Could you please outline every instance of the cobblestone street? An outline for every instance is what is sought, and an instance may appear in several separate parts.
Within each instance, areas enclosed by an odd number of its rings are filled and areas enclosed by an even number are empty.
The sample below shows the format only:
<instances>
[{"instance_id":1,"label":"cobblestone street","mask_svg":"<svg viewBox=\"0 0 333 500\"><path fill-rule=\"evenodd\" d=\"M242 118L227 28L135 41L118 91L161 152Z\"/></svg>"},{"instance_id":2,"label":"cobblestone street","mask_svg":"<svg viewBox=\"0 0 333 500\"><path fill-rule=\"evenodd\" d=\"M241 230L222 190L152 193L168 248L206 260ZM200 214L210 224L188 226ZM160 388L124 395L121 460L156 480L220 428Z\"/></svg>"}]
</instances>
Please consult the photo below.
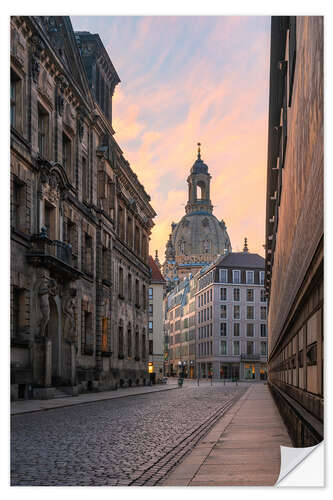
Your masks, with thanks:
<instances>
[{"instance_id":1,"label":"cobblestone street","mask_svg":"<svg viewBox=\"0 0 333 500\"><path fill-rule=\"evenodd\" d=\"M149 478L149 471L161 459L189 436L230 401L232 405L246 392L247 384L236 386L218 384L214 386L203 384L198 387L193 384L186 386L182 389L86 404L23 415L12 416L11 426L11 485L70 486L91 485L129 485L146 472L145 476Z\"/></svg>"}]
</instances>

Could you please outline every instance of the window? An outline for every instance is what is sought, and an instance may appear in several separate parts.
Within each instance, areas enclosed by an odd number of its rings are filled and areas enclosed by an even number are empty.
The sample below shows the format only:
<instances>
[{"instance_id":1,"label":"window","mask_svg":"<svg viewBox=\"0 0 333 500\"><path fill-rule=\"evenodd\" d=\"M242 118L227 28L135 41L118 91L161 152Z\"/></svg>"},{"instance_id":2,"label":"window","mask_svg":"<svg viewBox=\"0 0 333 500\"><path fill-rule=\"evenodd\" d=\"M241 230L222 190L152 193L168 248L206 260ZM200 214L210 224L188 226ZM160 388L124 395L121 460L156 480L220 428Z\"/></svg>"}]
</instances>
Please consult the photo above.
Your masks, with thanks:
<instances>
[{"instance_id":1,"label":"window","mask_svg":"<svg viewBox=\"0 0 333 500\"><path fill-rule=\"evenodd\" d=\"M49 124L49 116L47 112L38 104L38 147L40 155L44 157L48 157L48 144Z\"/></svg>"},{"instance_id":2,"label":"window","mask_svg":"<svg viewBox=\"0 0 333 500\"><path fill-rule=\"evenodd\" d=\"M240 334L240 323L234 323L233 326L233 335L235 336L239 336Z\"/></svg>"},{"instance_id":3,"label":"window","mask_svg":"<svg viewBox=\"0 0 333 500\"><path fill-rule=\"evenodd\" d=\"M234 355L239 355L240 353L240 345L239 341L234 341L233 344L233 350Z\"/></svg>"},{"instance_id":4,"label":"window","mask_svg":"<svg viewBox=\"0 0 333 500\"><path fill-rule=\"evenodd\" d=\"M226 283L228 282L227 275L227 269L220 269L220 282L222 283Z\"/></svg>"},{"instance_id":5,"label":"window","mask_svg":"<svg viewBox=\"0 0 333 500\"><path fill-rule=\"evenodd\" d=\"M21 231L25 231L25 225L26 199L26 184L22 182L15 176L14 176L12 184L12 206L11 223L14 228Z\"/></svg>"},{"instance_id":6,"label":"window","mask_svg":"<svg viewBox=\"0 0 333 500\"><path fill-rule=\"evenodd\" d=\"M252 306L247 306L247 319L254 319L254 307Z\"/></svg>"},{"instance_id":7,"label":"window","mask_svg":"<svg viewBox=\"0 0 333 500\"><path fill-rule=\"evenodd\" d=\"M133 221L131 217L127 217L127 234L126 238L128 246L131 248L132 248L133 244Z\"/></svg>"},{"instance_id":8,"label":"window","mask_svg":"<svg viewBox=\"0 0 333 500\"><path fill-rule=\"evenodd\" d=\"M245 352L249 355L255 354L254 353L254 343L252 341L248 341L246 344L246 348L247 352Z\"/></svg>"},{"instance_id":9,"label":"window","mask_svg":"<svg viewBox=\"0 0 333 500\"><path fill-rule=\"evenodd\" d=\"M241 275L240 277L240 270L233 270L233 283L238 284L241 282L240 279Z\"/></svg>"},{"instance_id":10,"label":"window","mask_svg":"<svg viewBox=\"0 0 333 500\"><path fill-rule=\"evenodd\" d=\"M222 340L220 342L220 355L226 355L227 353L227 345L226 341Z\"/></svg>"},{"instance_id":11,"label":"window","mask_svg":"<svg viewBox=\"0 0 333 500\"><path fill-rule=\"evenodd\" d=\"M122 320L120 320L118 330L118 357L119 359L123 359L124 355L124 339L123 324Z\"/></svg>"},{"instance_id":12,"label":"window","mask_svg":"<svg viewBox=\"0 0 333 500\"><path fill-rule=\"evenodd\" d=\"M108 329L108 322L107 318L102 318L102 351L105 352L108 350L108 337L107 333Z\"/></svg>"},{"instance_id":13,"label":"window","mask_svg":"<svg viewBox=\"0 0 333 500\"><path fill-rule=\"evenodd\" d=\"M139 281L140 280L136 279L135 284L135 304L138 308L140 305L139 288Z\"/></svg>"},{"instance_id":14,"label":"window","mask_svg":"<svg viewBox=\"0 0 333 500\"><path fill-rule=\"evenodd\" d=\"M233 318L236 319L240 319L240 306L238 305L234 305L233 312Z\"/></svg>"},{"instance_id":15,"label":"window","mask_svg":"<svg viewBox=\"0 0 333 500\"><path fill-rule=\"evenodd\" d=\"M55 207L46 201L45 200L44 211L44 217L45 215L44 224L47 229L47 234L49 238L53 240L56 239L55 229L56 219L55 221L56 215Z\"/></svg>"},{"instance_id":16,"label":"window","mask_svg":"<svg viewBox=\"0 0 333 500\"><path fill-rule=\"evenodd\" d=\"M149 355L153 355L153 341L151 338L149 341Z\"/></svg>"},{"instance_id":17,"label":"window","mask_svg":"<svg viewBox=\"0 0 333 500\"><path fill-rule=\"evenodd\" d=\"M234 301L238 301L236 302L240 301L240 289L238 288L234 288L233 291L234 297Z\"/></svg>"},{"instance_id":18,"label":"window","mask_svg":"<svg viewBox=\"0 0 333 500\"><path fill-rule=\"evenodd\" d=\"M254 290L252 289L247 289L247 302L253 302L254 300Z\"/></svg>"},{"instance_id":19,"label":"window","mask_svg":"<svg viewBox=\"0 0 333 500\"><path fill-rule=\"evenodd\" d=\"M124 232L125 228L124 221L124 211L123 207L119 204L118 205L118 233L119 237L123 242L124 240Z\"/></svg>"},{"instance_id":20,"label":"window","mask_svg":"<svg viewBox=\"0 0 333 500\"><path fill-rule=\"evenodd\" d=\"M212 289L210 289L210 301L212 301Z\"/></svg>"},{"instance_id":21,"label":"window","mask_svg":"<svg viewBox=\"0 0 333 500\"><path fill-rule=\"evenodd\" d=\"M82 332L82 336L81 343L82 351L84 354L88 354L87 349L91 349L91 351L89 351L89 354L92 354L92 324L93 326L92 318L92 314L90 311L84 310L83 313Z\"/></svg>"},{"instance_id":22,"label":"window","mask_svg":"<svg viewBox=\"0 0 333 500\"><path fill-rule=\"evenodd\" d=\"M259 275L260 277L260 285L264 285L265 283L265 273L264 271L260 271Z\"/></svg>"},{"instance_id":23,"label":"window","mask_svg":"<svg viewBox=\"0 0 333 500\"><path fill-rule=\"evenodd\" d=\"M92 274L92 237L91 237L86 233L85 232L84 241L84 260L83 264L84 270L87 273Z\"/></svg>"},{"instance_id":24,"label":"window","mask_svg":"<svg viewBox=\"0 0 333 500\"><path fill-rule=\"evenodd\" d=\"M153 315L153 304L149 304L149 308L148 309L149 315Z\"/></svg>"},{"instance_id":25,"label":"window","mask_svg":"<svg viewBox=\"0 0 333 500\"><path fill-rule=\"evenodd\" d=\"M128 274L128 301L131 302L132 302L132 276L129 272Z\"/></svg>"},{"instance_id":26,"label":"window","mask_svg":"<svg viewBox=\"0 0 333 500\"><path fill-rule=\"evenodd\" d=\"M150 287L148 290L148 293L149 299L153 299L153 288ZM171 316L170 316L171 320L173 318L173 314L171 318ZM174 313L171 312L170 315Z\"/></svg>"},{"instance_id":27,"label":"window","mask_svg":"<svg viewBox=\"0 0 333 500\"><path fill-rule=\"evenodd\" d=\"M261 324L260 327L260 333L261 337L267 337L266 324Z\"/></svg>"},{"instance_id":28,"label":"window","mask_svg":"<svg viewBox=\"0 0 333 500\"><path fill-rule=\"evenodd\" d=\"M145 330L143 330L142 339L142 360L145 360L146 358L146 339Z\"/></svg>"},{"instance_id":29,"label":"window","mask_svg":"<svg viewBox=\"0 0 333 500\"><path fill-rule=\"evenodd\" d=\"M139 332L138 327L136 327L135 334L135 357L138 362L139 359Z\"/></svg>"},{"instance_id":30,"label":"window","mask_svg":"<svg viewBox=\"0 0 333 500\"><path fill-rule=\"evenodd\" d=\"M262 355L266 355L267 353L267 343L265 342L260 342L260 354Z\"/></svg>"},{"instance_id":31,"label":"window","mask_svg":"<svg viewBox=\"0 0 333 500\"><path fill-rule=\"evenodd\" d=\"M154 332L153 331L153 321L149 321L148 324L148 328L150 333Z\"/></svg>"},{"instance_id":32,"label":"window","mask_svg":"<svg viewBox=\"0 0 333 500\"><path fill-rule=\"evenodd\" d=\"M261 289L260 292L260 301L262 302L266 302L266 296L265 289Z\"/></svg>"},{"instance_id":33,"label":"window","mask_svg":"<svg viewBox=\"0 0 333 500\"><path fill-rule=\"evenodd\" d=\"M246 331L246 335L249 337L253 337L254 335L254 325L251 323L249 323L245 326L247 326Z\"/></svg>"},{"instance_id":34,"label":"window","mask_svg":"<svg viewBox=\"0 0 333 500\"><path fill-rule=\"evenodd\" d=\"M220 291L220 300L222 301L226 301L227 299L227 289L225 288L221 288Z\"/></svg>"},{"instance_id":35,"label":"window","mask_svg":"<svg viewBox=\"0 0 333 500\"><path fill-rule=\"evenodd\" d=\"M129 323L127 331L127 350L128 358L131 358L132 356L132 333L131 324Z\"/></svg>"},{"instance_id":36,"label":"window","mask_svg":"<svg viewBox=\"0 0 333 500\"><path fill-rule=\"evenodd\" d=\"M143 295L142 299L143 309L146 310L147 299L146 288L146 287L143 283L142 288L142 297Z\"/></svg>"},{"instance_id":37,"label":"window","mask_svg":"<svg viewBox=\"0 0 333 500\"><path fill-rule=\"evenodd\" d=\"M246 271L246 283L249 284L253 284L254 282L254 271Z\"/></svg>"},{"instance_id":38,"label":"window","mask_svg":"<svg viewBox=\"0 0 333 500\"><path fill-rule=\"evenodd\" d=\"M121 267L119 267L119 296L120 298L124 298L124 290L123 273L123 268Z\"/></svg>"},{"instance_id":39,"label":"window","mask_svg":"<svg viewBox=\"0 0 333 500\"><path fill-rule=\"evenodd\" d=\"M105 280L109 280L109 252L108 248L103 246L102 249L102 279Z\"/></svg>"},{"instance_id":40,"label":"window","mask_svg":"<svg viewBox=\"0 0 333 500\"><path fill-rule=\"evenodd\" d=\"M227 306L224 304L223 303L220 307L220 317L226 319L227 317Z\"/></svg>"},{"instance_id":41,"label":"window","mask_svg":"<svg viewBox=\"0 0 333 500\"><path fill-rule=\"evenodd\" d=\"M10 91L10 124L16 129L20 131L22 130L22 120L21 101L22 91L21 93L22 85L20 78L11 70Z\"/></svg>"},{"instance_id":42,"label":"window","mask_svg":"<svg viewBox=\"0 0 333 500\"><path fill-rule=\"evenodd\" d=\"M71 162L72 164L71 157L71 141L68 136L64 133L62 135L62 147L63 167L68 175L71 176Z\"/></svg>"},{"instance_id":43,"label":"window","mask_svg":"<svg viewBox=\"0 0 333 500\"><path fill-rule=\"evenodd\" d=\"M227 323L225 322L221 322L220 325L220 336L226 336L227 334Z\"/></svg>"},{"instance_id":44,"label":"window","mask_svg":"<svg viewBox=\"0 0 333 500\"><path fill-rule=\"evenodd\" d=\"M261 306L260 309L260 318L262 319L266 319L266 308L265 306Z\"/></svg>"},{"instance_id":45,"label":"window","mask_svg":"<svg viewBox=\"0 0 333 500\"><path fill-rule=\"evenodd\" d=\"M84 157L82 157L82 195L83 201L89 201L89 177L87 159Z\"/></svg>"}]
</instances>

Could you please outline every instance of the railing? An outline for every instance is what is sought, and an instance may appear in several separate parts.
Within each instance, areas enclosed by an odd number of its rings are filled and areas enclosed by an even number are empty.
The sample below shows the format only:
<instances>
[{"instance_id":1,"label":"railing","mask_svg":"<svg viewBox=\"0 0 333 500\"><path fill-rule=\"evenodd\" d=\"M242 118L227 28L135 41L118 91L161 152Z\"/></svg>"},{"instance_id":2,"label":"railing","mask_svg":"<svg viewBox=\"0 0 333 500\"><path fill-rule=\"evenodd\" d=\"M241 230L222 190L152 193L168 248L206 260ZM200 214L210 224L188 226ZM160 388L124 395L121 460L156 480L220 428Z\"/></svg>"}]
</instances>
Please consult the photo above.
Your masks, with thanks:
<instances>
[{"instance_id":1,"label":"railing","mask_svg":"<svg viewBox=\"0 0 333 500\"><path fill-rule=\"evenodd\" d=\"M260 354L241 354L241 360L245 360L249 361L260 360Z\"/></svg>"},{"instance_id":2,"label":"railing","mask_svg":"<svg viewBox=\"0 0 333 500\"><path fill-rule=\"evenodd\" d=\"M54 257L68 265L72 266L72 246L69 244L61 241L55 240L50 240L49 238L40 236L33 241L32 248L30 254L33 255L46 256L44 257L50 256Z\"/></svg>"}]
</instances>

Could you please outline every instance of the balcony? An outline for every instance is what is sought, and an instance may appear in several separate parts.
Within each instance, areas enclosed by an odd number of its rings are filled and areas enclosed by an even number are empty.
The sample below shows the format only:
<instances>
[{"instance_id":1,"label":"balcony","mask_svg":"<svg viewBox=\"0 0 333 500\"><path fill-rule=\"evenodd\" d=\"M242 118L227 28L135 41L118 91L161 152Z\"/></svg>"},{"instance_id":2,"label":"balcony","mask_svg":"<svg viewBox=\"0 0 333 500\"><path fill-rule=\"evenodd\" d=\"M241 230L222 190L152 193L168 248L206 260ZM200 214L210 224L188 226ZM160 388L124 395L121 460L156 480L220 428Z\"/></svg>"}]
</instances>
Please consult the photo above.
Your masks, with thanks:
<instances>
[{"instance_id":1,"label":"balcony","mask_svg":"<svg viewBox=\"0 0 333 500\"><path fill-rule=\"evenodd\" d=\"M48 268L57 274L65 278L71 279L75 279L83 275L76 267L77 263L76 257L72 253L72 248L70 244L61 241L49 239L46 234L46 231L42 231L40 234L32 238L32 246L27 255L28 262L35 266L43 266Z\"/></svg>"},{"instance_id":2,"label":"balcony","mask_svg":"<svg viewBox=\"0 0 333 500\"><path fill-rule=\"evenodd\" d=\"M255 354L251 353L253 354L241 354L241 360L244 361L259 361L260 359L260 354Z\"/></svg>"}]
</instances>

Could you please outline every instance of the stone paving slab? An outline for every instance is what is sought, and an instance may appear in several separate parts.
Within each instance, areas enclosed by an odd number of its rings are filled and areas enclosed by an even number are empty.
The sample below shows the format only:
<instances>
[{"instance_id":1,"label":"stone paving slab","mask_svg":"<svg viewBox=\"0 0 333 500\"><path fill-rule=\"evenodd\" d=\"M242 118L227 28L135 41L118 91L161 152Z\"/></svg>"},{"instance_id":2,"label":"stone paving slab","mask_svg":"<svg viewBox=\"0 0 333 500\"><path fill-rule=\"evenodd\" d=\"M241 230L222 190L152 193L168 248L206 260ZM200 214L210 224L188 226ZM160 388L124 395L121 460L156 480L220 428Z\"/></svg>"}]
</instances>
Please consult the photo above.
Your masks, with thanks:
<instances>
[{"instance_id":1,"label":"stone paving slab","mask_svg":"<svg viewBox=\"0 0 333 500\"><path fill-rule=\"evenodd\" d=\"M189 455L169 476L163 483L164 486L273 486L278 478L280 470L280 446L293 447L287 431L266 384L255 384L249 388L243 396L221 419L210 432Z\"/></svg>"}]
</instances>

